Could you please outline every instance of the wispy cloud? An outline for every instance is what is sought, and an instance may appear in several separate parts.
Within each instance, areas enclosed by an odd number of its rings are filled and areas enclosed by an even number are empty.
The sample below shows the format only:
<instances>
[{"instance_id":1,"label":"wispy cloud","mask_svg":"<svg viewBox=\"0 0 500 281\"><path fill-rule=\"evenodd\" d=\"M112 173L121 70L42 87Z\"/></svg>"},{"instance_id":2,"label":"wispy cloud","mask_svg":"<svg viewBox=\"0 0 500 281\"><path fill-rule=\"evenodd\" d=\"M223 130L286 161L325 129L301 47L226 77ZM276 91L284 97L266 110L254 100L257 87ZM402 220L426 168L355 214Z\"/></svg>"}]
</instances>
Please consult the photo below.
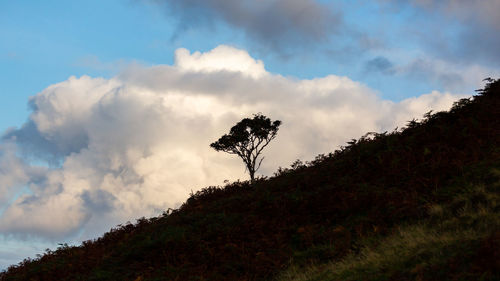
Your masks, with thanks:
<instances>
[{"instance_id":1,"label":"wispy cloud","mask_svg":"<svg viewBox=\"0 0 500 281\"><path fill-rule=\"evenodd\" d=\"M381 56L379 56L367 61L365 64L365 71L368 72L379 72L385 74L395 74L394 65L388 58Z\"/></svg>"},{"instance_id":2,"label":"wispy cloud","mask_svg":"<svg viewBox=\"0 0 500 281\"><path fill-rule=\"evenodd\" d=\"M107 62L100 60L98 56L94 55L87 55L77 59L73 64L74 66L81 67L87 69L116 73L122 70L131 64L138 63L134 61L130 61L123 59L117 60L115 61Z\"/></svg>"},{"instance_id":3,"label":"wispy cloud","mask_svg":"<svg viewBox=\"0 0 500 281\"><path fill-rule=\"evenodd\" d=\"M326 42L332 33L337 32L342 20L339 11L334 11L332 6L312 0L274 0L266 1L260 0L254 1L194 0L148 0L147 2L163 5L168 15L178 19L178 32L192 28L205 28L209 26L214 27L219 23L223 23L242 31L252 40L256 40L262 45L282 52L299 47L311 46L319 42Z\"/></svg>"},{"instance_id":4,"label":"wispy cloud","mask_svg":"<svg viewBox=\"0 0 500 281\"><path fill-rule=\"evenodd\" d=\"M408 0L404 1L384 0L380 0L381 3L388 2L400 5L412 5L412 7L418 8L427 13L417 18L412 18L418 30L417 34L412 34L420 39L420 43L423 48L437 57L444 60L466 63L480 63L487 66L493 67L497 67L500 62L500 54L498 50L500 47L500 39L496 35L500 30L500 17L497 16L500 9L500 2L496 0Z\"/></svg>"},{"instance_id":5,"label":"wispy cloud","mask_svg":"<svg viewBox=\"0 0 500 281\"><path fill-rule=\"evenodd\" d=\"M404 78L412 80L425 82L450 91L463 93L470 92L481 87L481 82L484 78L492 76L495 77L500 75L500 70L483 66L479 64L465 64L447 61L424 56L417 57L407 62L403 62L397 65L393 63L384 56L379 56L365 62L365 72L372 74L381 74L389 76L394 76L400 79Z\"/></svg>"}]
</instances>

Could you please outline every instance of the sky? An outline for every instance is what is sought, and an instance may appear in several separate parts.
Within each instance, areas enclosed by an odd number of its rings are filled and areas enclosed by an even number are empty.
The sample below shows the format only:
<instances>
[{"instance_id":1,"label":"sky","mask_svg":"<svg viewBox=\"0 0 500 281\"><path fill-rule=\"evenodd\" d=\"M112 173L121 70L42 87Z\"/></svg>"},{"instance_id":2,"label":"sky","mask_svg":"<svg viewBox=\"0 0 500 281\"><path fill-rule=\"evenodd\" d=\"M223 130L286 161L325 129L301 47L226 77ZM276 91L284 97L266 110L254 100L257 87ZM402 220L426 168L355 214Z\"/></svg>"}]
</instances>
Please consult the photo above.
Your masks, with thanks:
<instances>
[{"instance_id":1,"label":"sky","mask_svg":"<svg viewBox=\"0 0 500 281\"><path fill-rule=\"evenodd\" d=\"M318 154L332 152L347 141L370 132L390 131L429 111L447 110L455 100L473 95L487 77L498 78L500 73L500 37L494 35L500 31L500 0L386 0L364 1L278 0L166 0L10 1L0 0L0 270L63 243L73 245L97 237L120 223L161 214L166 208L178 208L191 192L210 185L223 185L225 180L247 179L241 159L209 149L209 145L241 119L259 113L283 122L277 137L264 151L265 160L257 175L270 176L280 167L288 167L295 159L312 160Z\"/></svg>"}]
</instances>

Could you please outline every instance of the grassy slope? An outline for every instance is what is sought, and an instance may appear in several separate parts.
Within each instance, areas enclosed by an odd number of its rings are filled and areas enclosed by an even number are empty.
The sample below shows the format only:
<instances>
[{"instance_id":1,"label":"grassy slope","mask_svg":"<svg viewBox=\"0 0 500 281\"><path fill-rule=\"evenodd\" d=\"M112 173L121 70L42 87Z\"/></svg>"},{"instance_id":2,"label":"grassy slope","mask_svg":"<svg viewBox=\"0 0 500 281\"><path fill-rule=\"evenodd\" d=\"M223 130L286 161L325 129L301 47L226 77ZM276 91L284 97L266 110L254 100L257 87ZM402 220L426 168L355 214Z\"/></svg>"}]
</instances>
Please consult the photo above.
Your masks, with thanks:
<instances>
[{"instance_id":1,"label":"grassy slope","mask_svg":"<svg viewBox=\"0 0 500 281\"><path fill-rule=\"evenodd\" d=\"M498 231L498 222L487 218L498 217L498 180L490 171L500 168L500 81L489 83L482 94L470 100L461 100L447 113L428 114L423 122L409 122L405 130L368 136L351 142L347 147L328 155L322 155L306 165L295 163L292 169L281 169L272 179L262 179L252 186L245 182L233 183L223 188L211 187L192 195L180 209L156 218L139 220L135 223L117 227L96 240L84 242L80 247L61 247L34 260L27 260L0 275L0 280L271 280L279 273L281 280L414 280L426 280L436 272L441 272L438 279L477 280L482 276L487 280L500 270L499 265L491 262L498 254Z\"/></svg>"},{"instance_id":2,"label":"grassy slope","mask_svg":"<svg viewBox=\"0 0 500 281\"><path fill-rule=\"evenodd\" d=\"M359 242L362 246L360 251L350 253L340 260L302 267L298 265L293 265L278 276L276 281L365 280L500 280L500 181L491 183L471 185L467 186L449 203L442 205L429 205L429 217L415 224L399 226L393 230L391 234L384 237L372 237ZM500 171L496 170L495 174L500 178Z\"/></svg>"}]
</instances>

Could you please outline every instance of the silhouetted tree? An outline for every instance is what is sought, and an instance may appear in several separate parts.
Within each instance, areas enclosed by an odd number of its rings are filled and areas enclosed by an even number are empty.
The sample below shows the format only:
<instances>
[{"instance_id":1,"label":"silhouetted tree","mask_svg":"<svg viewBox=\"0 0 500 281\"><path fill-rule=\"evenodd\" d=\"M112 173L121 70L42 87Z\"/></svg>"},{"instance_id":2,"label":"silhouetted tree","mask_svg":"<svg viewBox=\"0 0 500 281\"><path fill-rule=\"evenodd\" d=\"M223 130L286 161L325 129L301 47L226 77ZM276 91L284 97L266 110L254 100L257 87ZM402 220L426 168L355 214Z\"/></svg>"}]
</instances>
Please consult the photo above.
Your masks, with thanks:
<instances>
[{"instance_id":1,"label":"silhouetted tree","mask_svg":"<svg viewBox=\"0 0 500 281\"><path fill-rule=\"evenodd\" d=\"M254 115L252 119L246 117L231 128L229 134L225 134L215 142L209 145L217 151L223 151L232 154L238 155L243 161L249 173L252 184L255 179L255 172L259 169L264 157L259 159L263 149L275 138L279 127L282 122L278 120L274 121L259 113Z\"/></svg>"}]
</instances>

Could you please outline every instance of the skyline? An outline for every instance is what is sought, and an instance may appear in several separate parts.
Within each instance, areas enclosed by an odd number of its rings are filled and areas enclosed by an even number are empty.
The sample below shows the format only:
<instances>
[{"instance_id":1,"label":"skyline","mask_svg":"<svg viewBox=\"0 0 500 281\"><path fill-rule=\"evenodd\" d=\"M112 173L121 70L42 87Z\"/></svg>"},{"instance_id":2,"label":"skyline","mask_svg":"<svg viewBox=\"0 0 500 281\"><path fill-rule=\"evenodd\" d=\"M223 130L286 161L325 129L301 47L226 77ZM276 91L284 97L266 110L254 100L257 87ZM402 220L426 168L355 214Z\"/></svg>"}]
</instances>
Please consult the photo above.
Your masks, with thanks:
<instances>
[{"instance_id":1,"label":"skyline","mask_svg":"<svg viewBox=\"0 0 500 281\"><path fill-rule=\"evenodd\" d=\"M499 1L358 1L277 0L273 1L120 1L68 3L56 0L43 2L7 2L0 4L0 92L2 140L0 144L0 243L0 269L61 243L74 243L95 237L124 221L160 214L166 208L179 206L192 190L246 177L238 159L211 151L208 145L243 117L259 112L283 122L283 128L265 153L266 159L259 174L270 176L280 166L286 167L296 159L311 160L316 154L332 152L347 141L370 131L389 131L430 110L446 110L459 98L469 96L483 85L482 78L500 76L500 40L491 35L500 29L500 21L493 12L500 9Z\"/></svg>"}]
</instances>

